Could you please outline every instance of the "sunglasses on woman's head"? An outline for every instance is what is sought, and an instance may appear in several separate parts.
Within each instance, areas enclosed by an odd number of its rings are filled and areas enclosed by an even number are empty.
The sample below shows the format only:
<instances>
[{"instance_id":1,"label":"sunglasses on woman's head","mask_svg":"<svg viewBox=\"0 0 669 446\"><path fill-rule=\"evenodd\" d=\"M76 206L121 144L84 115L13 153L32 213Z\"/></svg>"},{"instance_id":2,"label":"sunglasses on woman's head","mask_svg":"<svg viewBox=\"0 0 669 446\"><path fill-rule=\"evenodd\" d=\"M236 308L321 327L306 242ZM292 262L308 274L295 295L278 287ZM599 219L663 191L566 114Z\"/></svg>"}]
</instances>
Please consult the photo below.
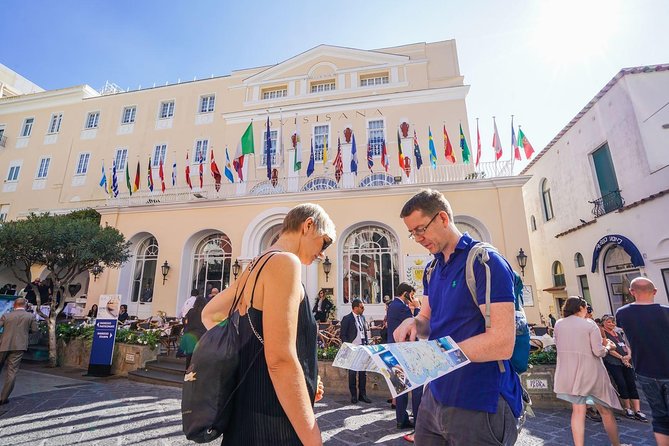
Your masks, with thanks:
<instances>
[{"instance_id":1,"label":"sunglasses on woman's head","mask_svg":"<svg viewBox=\"0 0 669 446\"><path fill-rule=\"evenodd\" d=\"M329 236L325 235L323 239L323 243L322 247L321 252L325 251L333 242L333 241Z\"/></svg>"}]
</instances>

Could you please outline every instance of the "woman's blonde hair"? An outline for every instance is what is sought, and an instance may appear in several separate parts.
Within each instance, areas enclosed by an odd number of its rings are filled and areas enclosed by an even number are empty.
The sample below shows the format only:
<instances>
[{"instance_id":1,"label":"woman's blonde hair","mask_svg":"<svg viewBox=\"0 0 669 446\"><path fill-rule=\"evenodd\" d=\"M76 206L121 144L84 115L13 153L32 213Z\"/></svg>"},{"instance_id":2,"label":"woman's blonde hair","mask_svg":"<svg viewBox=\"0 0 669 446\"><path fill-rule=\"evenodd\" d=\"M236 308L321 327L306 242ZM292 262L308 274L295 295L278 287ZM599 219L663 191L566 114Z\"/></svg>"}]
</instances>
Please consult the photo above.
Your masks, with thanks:
<instances>
[{"instance_id":1,"label":"woman's blonde hair","mask_svg":"<svg viewBox=\"0 0 669 446\"><path fill-rule=\"evenodd\" d=\"M324 234L331 238L334 243L336 236L336 230L333 222L323 208L319 205L311 203L306 203L296 206L290 210L284 219L281 231L282 234L295 232L300 230L301 226L310 216L314 222L316 230L319 234Z\"/></svg>"}]
</instances>

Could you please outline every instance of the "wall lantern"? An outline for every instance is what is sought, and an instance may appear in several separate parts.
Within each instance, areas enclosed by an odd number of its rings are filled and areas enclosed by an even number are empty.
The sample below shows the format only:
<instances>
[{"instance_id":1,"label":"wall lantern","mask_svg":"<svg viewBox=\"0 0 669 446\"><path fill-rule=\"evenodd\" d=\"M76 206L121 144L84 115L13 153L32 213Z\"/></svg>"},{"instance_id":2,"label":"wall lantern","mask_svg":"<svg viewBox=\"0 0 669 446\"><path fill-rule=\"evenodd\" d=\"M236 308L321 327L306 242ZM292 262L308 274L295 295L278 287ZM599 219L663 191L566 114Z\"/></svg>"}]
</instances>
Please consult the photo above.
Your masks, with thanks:
<instances>
[{"instance_id":1,"label":"wall lantern","mask_svg":"<svg viewBox=\"0 0 669 446\"><path fill-rule=\"evenodd\" d=\"M331 272L332 264L327 256L326 257L322 264L324 273L325 273L326 277L326 282L328 281L329 277L329 273Z\"/></svg>"},{"instance_id":2,"label":"wall lantern","mask_svg":"<svg viewBox=\"0 0 669 446\"><path fill-rule=\"evenodd\" d=\"M94 278L94 282L96 281L99 275L103 272L104 268L104 267L99 264L95 264L91 269L91 272Z\"/></svg>"},{"instance_id":3,"label":"wall lantern","mask_svg":"<svg viewBox=\"0 0 669 446\"><path fill-rule=\"evenodd\" d=\"M235 281L236 280L238 275L239 275L241 267L241 266L236 258L234 263L231 268L232 268L232 273L234 277Z\"/></svg>"},{"instance_id":4,"label":"wall lantern","mask_svg":"<svg viewBox=\"0 0 669 446\"><path fill-rule=\"evenodd\" d=\"M522 248L521 247L518 254L516 257L518 264L520 266L522 275L524 278L524 270L527 265L527 257Z\"/></svg>"},{"instance_id":5,"label":"wall lantern","mask_svg":"<svg viewBox=\"0 0 669 446\"><path fill-rule=\"evenodd\" d=\"M161 267L161 272L163 276L163 285L164 285L166 280L166 276L167 276L171 267L170 266L166 260L163 265Z\"/></svg>"}]
</instances>

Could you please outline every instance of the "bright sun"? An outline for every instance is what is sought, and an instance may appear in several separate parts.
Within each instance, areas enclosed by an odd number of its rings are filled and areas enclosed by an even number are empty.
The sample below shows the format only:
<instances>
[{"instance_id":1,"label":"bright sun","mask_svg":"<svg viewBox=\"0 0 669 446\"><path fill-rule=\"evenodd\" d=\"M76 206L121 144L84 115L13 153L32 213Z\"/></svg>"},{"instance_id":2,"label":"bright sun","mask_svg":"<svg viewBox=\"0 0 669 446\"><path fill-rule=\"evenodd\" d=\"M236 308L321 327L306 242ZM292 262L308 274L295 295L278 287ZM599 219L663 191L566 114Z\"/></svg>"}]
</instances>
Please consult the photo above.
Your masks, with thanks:
<instances>
[{"instance_id":1,"label":"bright sun","mask_svg":"<svg viewBox=\"0 0 669 446\"><path fill-rule=\"evenodd\" d=\"M532 38L530 45L549 63L562 66L589 61L593 56L607 52L608 43L613 35L619 32L620 18L620 0L542 0L539 4L538 15L531 34Z\"/></svg>"}]
</instances>

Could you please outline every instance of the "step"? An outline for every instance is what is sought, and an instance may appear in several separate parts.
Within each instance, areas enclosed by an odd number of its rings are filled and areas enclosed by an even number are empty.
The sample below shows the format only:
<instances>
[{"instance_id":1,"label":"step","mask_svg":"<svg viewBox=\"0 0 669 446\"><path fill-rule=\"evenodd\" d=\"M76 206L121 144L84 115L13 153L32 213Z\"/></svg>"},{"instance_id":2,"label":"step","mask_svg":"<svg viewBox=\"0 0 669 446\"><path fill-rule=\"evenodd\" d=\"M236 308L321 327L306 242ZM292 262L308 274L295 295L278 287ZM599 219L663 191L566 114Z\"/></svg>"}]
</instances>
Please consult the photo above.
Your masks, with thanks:
<instances>
[{"instance_id":1,"label":"step","mask_svg":"<svg viewBox=\"0 0 669 446\"><path fill-rule=\"evenodd\" d=\"M179 358L172 356L162 355L158 355L157 357L157 361L163 363L171 363L182 364L185 370L185 363L186 361L184 357Z\"/></svg>"},{"instance_id":2,"label":"step","mask_svg":"<svg viewBox=\"0 0 669 446\"><path fill-rule=\"evenodd\" d=\"M153 370L168 373L172 373L183 377L186 368L185 366L185 362L181 363L170 362L156 361L148 361L145 365L145 370Z\"/></svg>"},{"instance_id":3,"label":"step","mask_svg":"<svg viewBox=\"0 0 669 446\"><path fill-rule=\"evenodd\" d=\"M133 371L128 372L128 379L134 381L152 384L165 385L175 387L182 387L183 383L183 374L179 375L172 373L153 370L138 369Z\"/></svg>"}]
</instances>

